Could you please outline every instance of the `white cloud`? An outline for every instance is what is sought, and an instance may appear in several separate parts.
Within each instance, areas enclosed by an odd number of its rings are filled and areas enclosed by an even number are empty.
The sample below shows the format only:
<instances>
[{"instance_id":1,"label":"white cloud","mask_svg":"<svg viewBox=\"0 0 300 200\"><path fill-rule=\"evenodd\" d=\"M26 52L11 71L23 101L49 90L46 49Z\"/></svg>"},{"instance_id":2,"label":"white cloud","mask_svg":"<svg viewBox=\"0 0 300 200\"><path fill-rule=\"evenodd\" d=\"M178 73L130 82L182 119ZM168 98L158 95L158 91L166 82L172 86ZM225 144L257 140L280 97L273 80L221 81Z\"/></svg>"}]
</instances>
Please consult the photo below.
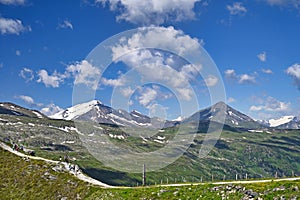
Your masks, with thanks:
<instances>
[{"instance_id":1,"label":"white cloud","mask_svg":"<svg viewBox=\"0 0 300 200\"><path fill-rule=\"evenodd\" d=\"M233 97L229 97L227 100L228 103L232 103L236 101Z\"/></svg>"},{"instance_id":2,"label":"white cloud","mask_svg":"<svg viewBox=\"0 0 300 200\"><path fill-rule=\"evenodd\" d=\"M55 114L63 110L63 109L56 105L52 103L44 107L39 111L47 116L50 116Z\"/></svg>"},{"instance_id":3,"label":"white cloud","mask_svg":"<svg viewBox=\"0 0 300 200\"><path fill-rule=\"evenodd\" d=\"M129 86L130 87L126 87L121 89L121 94L125 97L127 97L131 96L134 92L134 90Z\"/></svg>"},{"instance_id":4,"label":"white cloud","mask_svg":"<svg viewBox=\"0 0 300 200\"><path fill-rule=\"evenodd\" d=\"M108 79L104 77L101 79L101 83L107 86L111 86L114 87L123 86L125 84L126 80L121 76L120 78L116 79Z\"/></svg>"},{"instance_id":5,"label":"white cloud","mask_svg":"<svg viewBox=\"0 0 300 200\"><path fill-rule=\"evenodd\" d=\"M140 97L139 98L139 103L144 106L147 107L148 107L151 102L155 100L158 96L158 93L155 89L147 87L143 92L140 93L142 93Z\"/></svg>"},{"instance_id":6,"label":"white cloud","mask_svg":"<svg viewBox=\"0 0 300 200\"><path fill-rule=\"evenodd\" d=\"M286 7L290 7L299 8L300 4L300 1L298 0L265 0L269 5L273 6Z\"/></svg>"},{"instance_id":7,"label":"white cloud","mask_svg":"<svg viewBox=\"0 0 300 200\"><path fill-rule=\"evenodd\" d=\"M31 30L30 26L24 26L21 21L17 19L13 19L5 18L0 17L0 30L1 34L14 34L18 35L23 32L30 31L32 31Z\"/></svg>"},{"instance_id":8,"label":"white cloud","mask_svg":"<svg viewBox=\"0 0 300 200\"><path fill-rule=\"evenodd\" d=\"M274 72L270 69L262 69L262 72L266 74L272 74Z\"/></svg>"},{"instance_id":9,"label":"white cloud","mask_svg":"<svg viewBox=\"0 0 300 200\"><path fill-rule=\"evenodd\" d=\"M227 69L229 70L225 70L225 77L229 79L236 79L237 76L235 70L233 69Z\"/></svg>"},{"instance_id":10,"label":"white cloud","mask_svg":"<svg viewBox=\"0 0 300 200\"><path fill-rule=\"evenodd\" d=\"M38 103L36 103L32 97L24 95L19 95L21 96L17 96L14 98L18 98L22 100L28 105L32 107L34 106L35 107L39 107L43 105L44 104Z\"/></svg>"},{"instance_id":11,"label":"white cloud","mask_svg":"<svg viewBox=\"0 0 300 200\"><path fill-rule=\"evenodd\" d=\"M46 115L46 116L50 116L54 114L63 110L63 109L56 105L52 103L47 105L46 106L41 103L36 103L32 97L24 95L19 95L21 96L17 96L14 98L18 98L22 100L28 105L31 107L36 107L40 108L40 112Z\"/></svg>"},{"instance_id":12,"label":"white cloud","mask_svg":"<svg viewBox=\"0 0 300 200\"><path fill-rule=\"evenodd\" d=\"M65 79L74 78L74 84L83 84L95 90L98 88L98 79L101 75L100 70L96 67L92 66L88 61L84 60L83 61L74 63L70 65L66 68L64 73L60 73L56 71L55 71L51 74L49 73L44 69L38 71L37 74L38 78L37 82L39 83L43 83L46 87L51 87L56 88L60 87L60 84L64 82ZM20 76L26 80L26 81L30 81L34 79L34 75L32 70L27 68L23 68L20 73ZM105 79L104 83L106 83L106 85L110 85L117 84L117 80Z\"/></svg>"},{"instance_id":13,"label":"white cloud","mask_svg":"<svg viewBox=\"0 0 300 200\"><path fill-rule=\"evenodd\" d=\"M255 83L256 82L256 78L253 76L247 74L243 74L239 76L238 84L239 83L241 84L246 83Z\"/></svg>"},{"instance_id":14,"label":"white cloud","mask_svg":"<svg viewBox=\"0 0 300 200\"><path fill-rule=\"evenodd\" d=\"M149 25L153 24L158 25L171 21L180 21L192 19L196 16L193 10L196 3L201 1L199 0L141 0L143 1L137 0L95 0L96 3L109 4L111 10L119 13L116 20L124 20L136 24Z\"/></svg>"},{"instance_id":15,"label":"white cloud","mask_svg":"<svg viewBox=\"0 0 300 200\"><path fill-rule=\"evenodd\" d=\"M0 0L0 3L6 5L24 5L25 4L25 0Z\"/></svg>"},{"instance_id":16,"label":"white cloud","mask_svg":"<svg viewBox=\"0 0 300 200\"><path fill-rule=\"evenodd\" d=\"M30 104L34 104L35 103L32 97L23 95L20 95L19 98L23 100L25 103Z\"/></svg>"},{"instance_id":17,"label":"white cloud","mask_svg":"<svg viewBox=\"0 0 300 200\"><path fill-rule=\"evenodd\" d=\"M235 2L231 5L227 5L226 7L227 9L230 13L230 15L241 15L246 13L247 11L246 7L243 6L241 2Z\"/></svg>"},{"instance_id":18,"label":"white cloud","mask_svg":"<svg viewBox=\"0 0 300 200\"><path fill-rule=\"evenodd\" d=\"M66 70L66 74L70 75L70 74L74 76L75 78L74 84L83 84L87 86L93 88L91 89L96 90L98 87L98 78L100 77L101 73L100 69L99 69L88 62L89 61L84 60L80 62L78 62L76 63L68 66Z\"/></svg>"},{"instance_id":19,"label":"white cloud","mask_svg":"<svg viewBox=\"0 0 300 200\"><path fill-rule=\"evenodd\" d=\"M185 77L187 77L192 80L193 79L197 76L199 72L202 68L202 65L196 65L189 64L182 66L182 67L180 71L181 74Z\"/></svg>"},{"instance_id":20,"label":"white cloud","mask_svg":"<svg viewBox=\"0 0 300 200\"><path fill-rule=\"evenodd\" d=\"M212 75L209 76L204 80L206 84L207 87L212 87L216 85L218 81L218 78Z\"/></svg>"},{"instance_id":21,"label":"white cloud","mask_svg":"<svg viewBox=\"0 0 300 200\"><path fill-rule=\"evenodd\" d=\"M19 56L21 55L21 51L20 50L16 50L16 55Z\"/></svg>"},{"instance_id":22,"label":"white cloud","mask_svg":"<svg viewBox=\"0 0 300 200\"><path fill-rule=\"evenodd\" d=\"M238 81L239 84L254 83L256 82L256 77L253 75L246 74L242 74L240 75L236 74L235 70L231 69L229 69L225 71L225 78L230 79L228 80Z\"/></svg>"},{"instance_id":23,"label":"white cloud","mask_svg":"<svg viewBox=\"0 0 300 200\"><path fill-rule=\"evenodd\" d=\"M117 45L112 48L113 54L113 60L117 59L126 52L136 50L140 48L150 47L154 47L163 49L167 49L174 52L176 54L183 56L192 54L200 49L201 45L197 38L192 38L188 35L184 34L181 30L177 30L171 26L168 27L139 28L139 31L131 36L130 38L121 40L119 45Z\"/></svg>"},{"instance_id":24,"label":"white cloud","mask_svg":"<svg viewBox=\"0 0 300 200\"><path fill-rule=\"evenodd\" d=\"M266 52L263 52L257 55L258 59L262 62L265 62L267 58Z\"/></svg>"},{"instance_id":25,"label":"white cloud","mask_svg":"<svg viewBox=\"0 0 300 200\"><path fill-rule=\"evenodd\" d=\"M188 72L184 69L186 71L178 71L167 65L164 61L163 56L153 53L148 50L141 50L138 52L136 51L130 54L126 55L122 57L122 61L128 65L136 70L141 77L142 80L167 85L178 92L180 99L190 100L192 93L191 88L189 88L189 78L186 73Z\"/></svg>"},{"instance_id":26,"label":"white cloud","mask_svg":"<svg viewBox=\"0 0 300 200\"><path fill-rule=\"evenodd\" d=\"M290 106L291 104L288 102L282 102L274 98L269 96L262 102L261 101L261 105L254 105L250 107L250 111L259 111L276 112L285 112L290 110L291 109Z\"/></svg>"},{"instance_id":27,"label":"white cloud","mask_svg":"<svg viewBox=\"0 0 300 200\"><path fill-rule=\"evenodd\" d=\"M159 28L140 28L138 32L134 34L129 38L123 38L120 43L112 47L113 59L115 62L122 61L128 66L137 71L143 80L161 83L168 86L177 91L181 99L189 100L193 93L190 87L189 81L198 74L202 67L200 64L196 65L183 65L180 69L176 70L169 65L175 62L172 57L167 57L167 58L158 51L146 49L144 47L152 47L154 46L158 49L168 49L181 56L189 55L193 55L200 50L201 45L198 40L187 35L186 35L181 31L176 30L172 27L165 28L164 26ZM130 53L123 55L125 51Z\"/></svg>"},{"instance_id":28,"label":"white cloud","mask_svg":"<svg viewBox=\"0 0 300 200\"><path fill-rule=\"evenodd\" d=\"M65 29L69 29L73 30L73 26L71 22L72 21L65 19L67 20L65 20L57 26L59 27L57 28Z\"/></svg>"},{"instance_id":29,"label":"white cloud","mask_svg":"<svg viewBox=\"0 0 300 200\"><path fill-rule=\"evenodd\" d=\"M36 81L40 83L40 82L44 83L46 87L51 87L55 88L59 87L60 83L64 81L65 75L57 73L56 71L51 75L49 75L47 71L43 69L39 71L38 74L39 79Z\"/></svg>"},{"instance_id":30,"label":"white cloud","mask_svg":"<svg viewBox=\"0 0 300 200\"><path fill-rule=\"evenodd\" d=\"M34 74L32 70L28 68L24 67L26 68L24 68L21 70L19 75L24 79L26 80L26 82L32 81L34 78Z\"/></svg>"},{"instance_id":31,"label":"white cloud","mask_svg":"<svg viewBox=\"0 0 300 200\"><path fill-rule=\"evenodd\" d=\"M294 83L299 91L300 89L300 64L297 63L289 67L288 68L286 71L286 73L290 76L291 76L294 81Z\"/></svg>"}]
</instances>

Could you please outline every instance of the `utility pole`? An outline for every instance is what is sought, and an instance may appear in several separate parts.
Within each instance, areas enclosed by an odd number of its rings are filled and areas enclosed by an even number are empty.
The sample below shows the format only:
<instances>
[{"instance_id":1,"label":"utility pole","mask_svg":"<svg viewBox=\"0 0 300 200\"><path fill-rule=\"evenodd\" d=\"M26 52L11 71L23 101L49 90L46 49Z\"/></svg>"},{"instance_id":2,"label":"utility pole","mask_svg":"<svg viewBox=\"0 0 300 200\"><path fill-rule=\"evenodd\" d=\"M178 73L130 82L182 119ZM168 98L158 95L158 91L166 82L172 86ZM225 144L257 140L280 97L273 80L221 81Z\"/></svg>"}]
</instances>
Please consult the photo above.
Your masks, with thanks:
<instances>
[{"instance_id":1,"label":"utility pole","mask_svg":"<svg viewBox=\"0 0 300 200\"><path fill-rule=\"evenodd\" d=\"M144 163L143 165L143 176L142 179L143 177L142 181L143 179L142 183L144 187L146 184L146 167Z\"/></svg>"}]
</instances>

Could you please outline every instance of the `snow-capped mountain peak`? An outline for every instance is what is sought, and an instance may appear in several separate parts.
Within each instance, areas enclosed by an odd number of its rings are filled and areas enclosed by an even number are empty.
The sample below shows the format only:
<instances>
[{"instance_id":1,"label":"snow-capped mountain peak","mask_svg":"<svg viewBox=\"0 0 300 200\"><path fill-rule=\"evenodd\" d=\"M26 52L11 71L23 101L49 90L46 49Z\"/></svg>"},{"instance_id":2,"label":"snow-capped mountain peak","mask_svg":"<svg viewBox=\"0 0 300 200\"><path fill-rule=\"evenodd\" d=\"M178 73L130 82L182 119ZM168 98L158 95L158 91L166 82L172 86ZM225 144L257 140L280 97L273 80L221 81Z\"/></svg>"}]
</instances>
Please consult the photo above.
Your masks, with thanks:
<instances>
[{"instance_id":1,"label":"snow-capped mountain peak","mask_svg":"<svg viewBox=\"0 0 300 200\"><path fill-rule=\"evenodd\" d=\"M75 106L68 108L65 110L59 112L49 117L55 119L60 119L71 120L76 119L80 116L90 111L98 105L102 105L103 104L99 101L97 100L94 100L87 102L75 105Z\"/></svg>"},{"instance_id":2,"label":"snow-capped mountain peak","mask_svg":"<svg viewBox=\"0 0 300 200\"><path fill-rule=\"evenodd\" d=\"M182 116L180 116L178 117L177 118L172 120L172 121L176 122L180 122L184 120L186 118Z\"/></svg>"}]
</instances>

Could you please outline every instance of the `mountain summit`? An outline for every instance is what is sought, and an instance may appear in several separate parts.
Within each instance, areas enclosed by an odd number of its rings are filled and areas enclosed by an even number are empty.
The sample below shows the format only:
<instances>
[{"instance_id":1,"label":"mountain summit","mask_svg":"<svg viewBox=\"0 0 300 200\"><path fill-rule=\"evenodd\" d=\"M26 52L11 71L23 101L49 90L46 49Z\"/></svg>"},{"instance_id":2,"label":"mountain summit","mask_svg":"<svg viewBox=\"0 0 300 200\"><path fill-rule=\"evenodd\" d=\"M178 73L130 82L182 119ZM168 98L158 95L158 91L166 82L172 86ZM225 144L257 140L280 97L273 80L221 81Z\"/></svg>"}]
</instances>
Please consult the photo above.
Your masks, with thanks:
<instances>
[{"instance_id":1,"label":"mountain summit","mask_svg":"<svg viewBox=\"0 0 300 200\"><path fill-rule=\"evenodd\" d=\"M62 111L54 115L50 116L51 118L56 119L75 120L92 121L97 123L101 123L112 124L120 126L140 127L155 128L160 128L165 127L166 123L169 126L175 125L162 119L156 118L151 118L135 110L129 113L127 111L120 109L114 109L101 103L102 102L95 100L91 101L86 103L79 104Z\"/></svg>"},{"instance_id":2,"label":"mountain summit","mask_svg":"<svg viewBox=\"0 0 300 200\"><path fill-rule=\"evenodd\" d=\"M212 121L219 122L223 122L219 120L223 120L225 116L225 120L224 124L232 127L243 128L257 128L263 126L248 116L242 113L227 105L227 104L223 102L219 102L209 107L201 110L197 112L187 119L186 121L193 121L197 120L204 121Z\"/></svg>"}]
</instances>

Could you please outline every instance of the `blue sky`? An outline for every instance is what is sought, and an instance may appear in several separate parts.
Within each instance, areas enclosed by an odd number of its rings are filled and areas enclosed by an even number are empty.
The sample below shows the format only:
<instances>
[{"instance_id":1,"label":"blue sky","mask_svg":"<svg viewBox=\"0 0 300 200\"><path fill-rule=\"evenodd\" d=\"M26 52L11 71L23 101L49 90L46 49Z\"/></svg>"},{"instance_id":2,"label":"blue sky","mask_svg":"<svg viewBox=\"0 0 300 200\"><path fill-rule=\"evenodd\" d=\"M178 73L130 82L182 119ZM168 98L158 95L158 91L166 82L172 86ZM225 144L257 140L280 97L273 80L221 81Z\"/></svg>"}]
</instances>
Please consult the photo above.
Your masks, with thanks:
<instances>
[{"instance_id":1,"label":"blue sky","mask_svg":"<svg viewBox=\"0 0 300 200\"><path fill-rule=\"evenodd\" d=\"M199 100L199 109L210 105L208 90L224 83L227 104L256 119L264 119L286 115L299 115L300 101L299 97L300 79L300 0L268 0L212 1L186 0L179 1L169 0L126 1L98 0L35 1L31 0L0 0L0 101L10 101L29 108L40 110L49 115L64 108L72 106L73 83L83 83L96 89L96 98L110 106L112 89L118 87L129 105L129 109L136 109L148 114L169 118L176 118L181 114L178 105L181 98L187 100L189 89L183 86L190 80ZM169 65L166 59L170 57L169 53L145 52L136 52L115 60L103 74L86 59L90 52L100 43L114 35L132 29L148 25L157 26L160 34L154 37L153 43L164 37L163 43L171 48L183 47L187 53L193 48L193 44L203 46L217 66L221 76L211 76L204 78L199 76L189 79L187 73L185 79L180 79L167 70L156 69L152 64L163 57L162 65ZM125 84L125 74L135 66L143 64L144 69L134 69L145 79L147 74L158 82L165 78L165 83L175 87L175 92L158 84L148 84L134 89ZM171 56L176 62L173 67L182 67L179 71L189 70L188 64L180 57L184 54ZM134 43L138 46L149 41L144 34ZM101 76L99 83L87 82L88 78ZM127 40L120 50L130 46ZM171 77L179 81L173 83ZM117 50L111 54L119 55ZM161 77L155 74L161 72ZM178 42L181 37L182 43Z\"/></svg>"}]
</instances>

